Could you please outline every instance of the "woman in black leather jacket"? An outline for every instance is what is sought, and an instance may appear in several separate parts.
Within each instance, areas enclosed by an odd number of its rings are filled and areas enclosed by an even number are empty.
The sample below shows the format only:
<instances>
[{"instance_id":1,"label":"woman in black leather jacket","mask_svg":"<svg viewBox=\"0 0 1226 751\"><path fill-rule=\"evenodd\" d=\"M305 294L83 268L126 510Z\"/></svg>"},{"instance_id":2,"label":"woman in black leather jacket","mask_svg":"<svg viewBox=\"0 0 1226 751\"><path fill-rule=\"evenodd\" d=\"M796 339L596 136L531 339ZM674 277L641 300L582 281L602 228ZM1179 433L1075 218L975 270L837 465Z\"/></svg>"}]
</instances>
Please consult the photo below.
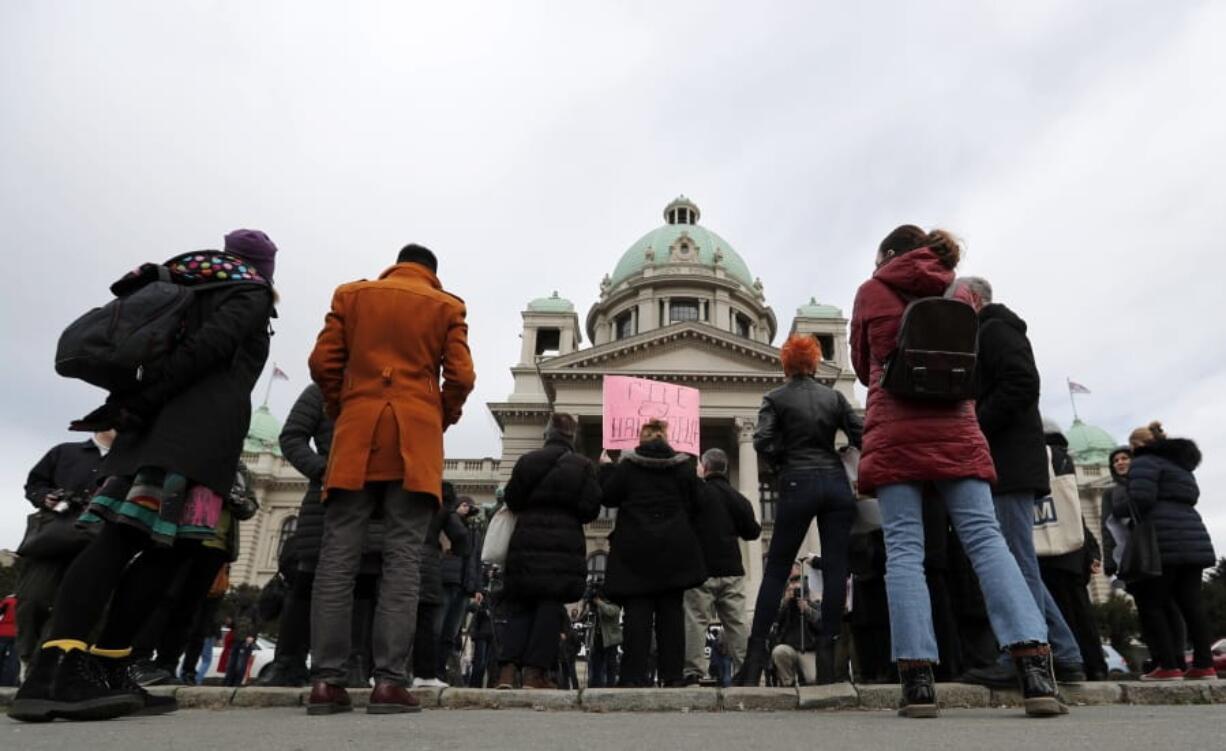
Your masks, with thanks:
<instances>
[{"instance_id":1,"label":"woman in black leather jacket","mask_svg":"<svg viewBox=\"0 0 1226 751\"><path fill-rule=\"evenodd\" d=\"M821 542L823 584L821 637L817 647L817 683L832 683L834 672L834 643L840 631L846 594L850 532L856 514L855 498L841 459L834 446L837 431L842 430L852 445L860 447L863 421L842 394L815 380L820 354L817 341L811 335L795 334L782 347L782 362L789 382L765 395L759 414L753 445L776 472L779 498L776 519L762 583L758 594L745 663L737 685L757 686L767 659L766 639L788 576L810 524L816 518Z\"/></svg>"}]
</instances>

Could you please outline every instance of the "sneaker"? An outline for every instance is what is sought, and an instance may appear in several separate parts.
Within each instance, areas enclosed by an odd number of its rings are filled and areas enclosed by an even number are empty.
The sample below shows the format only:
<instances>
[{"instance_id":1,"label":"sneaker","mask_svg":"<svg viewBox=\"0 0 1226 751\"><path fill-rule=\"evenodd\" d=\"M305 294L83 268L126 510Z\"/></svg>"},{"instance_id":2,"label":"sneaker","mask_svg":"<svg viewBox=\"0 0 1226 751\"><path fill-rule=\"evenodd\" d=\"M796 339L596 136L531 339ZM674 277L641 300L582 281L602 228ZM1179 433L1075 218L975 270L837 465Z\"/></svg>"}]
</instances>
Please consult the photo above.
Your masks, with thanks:
<instances>
[{"instance_id":1,"label":"sneaker","mask_svg":"<svg viewBox=\"0 0 1226 751\"><path fill-rule=\"evenodd\" d=\"M1209 667L1207 668L1191 668L1183 674L1183 680L1207 680L1212 681L1219 680L1215 668Z\"/></svg>"},{"instance_id":2,"label":"sneaker","mask_svg":"<svg viewBox=\"0 0 1226 751\"><path fill-rule=\"evenodd\" d=\"M1159 667L1139 677L1143 681L1174 681L1183 679L1185 676L1185 672L1178 669L1164 669Z\"/></svg>"},{"instance_id":3,"label":"sneaker","mask_svg":"<svg viewBox=\"0 0 1226 751\"><path fill-rule=\"evenodd\" d=\"M412 682L412 688L445 688L449 687L449 684L437 678L423 678L415 677Z\"/></svg>"},{"instance_id":4,"label":"sneaker","mask_svg":"<svg viewBox=\"0 0 1226 751\"><path fill-rule=\"evenodd\" d=\"M162 668L150 661L129 662L128 673L132 681L142 687L172 684L176 681L173 673Z\"/></svg>"}]
</instances>

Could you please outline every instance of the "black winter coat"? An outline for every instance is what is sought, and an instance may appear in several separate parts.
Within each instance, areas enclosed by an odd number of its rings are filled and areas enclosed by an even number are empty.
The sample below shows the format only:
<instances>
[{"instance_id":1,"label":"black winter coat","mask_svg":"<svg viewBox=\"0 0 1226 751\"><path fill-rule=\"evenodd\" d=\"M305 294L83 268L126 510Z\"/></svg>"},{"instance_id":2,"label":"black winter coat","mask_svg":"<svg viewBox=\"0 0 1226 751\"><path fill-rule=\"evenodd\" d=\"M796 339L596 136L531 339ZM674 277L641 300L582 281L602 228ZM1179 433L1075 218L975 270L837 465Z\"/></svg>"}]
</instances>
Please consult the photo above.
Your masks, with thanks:
<instances>
[{"instance_id":1,"label":"black winter coat","mask_svg":"<svg viewBox=\"0 0 1226 751\"><path fill-rule=\"evenodd\" d=\"M100 450L91 438L85 441L62 443L49 450L29 472L24 489L26 499L38 509L43 509L46 496L54 492L63 491L79 500L83 504L87 503L101 480L100 470L103 460Z\"/></svg>"},{"instance_id":2,"label":"black winter coat","mask_svg":"<svg viewBox=\"0 0 1226 751\"><path fill-rule=\"evenodd\" d=\"M507 507L516 514L516 525L509 544L505 569L505 592L510 598L575 602L583 597L587 572L586 547L583 525L595 519L599 513L602 494L590 459L573 452L571 445L561 438L551 438L543 448L530 452L519 459L506 486L504 497Z\"/></svg>"},{"instance_id":3,"label":"black winter coat","mask_svg":"<svg viewBox=\"0 0 1226 751\"><path fill-rule=\"evenodd\" d=\"M145 387L133 394L118 395L119 402L146 418L144 428L120 432L102 467L108 475L132 476L145 467L155 467L183 475L225 497L233 486L238 461L251 419L250 394L266 362L269 350L269 320L274 308L271 287L261 283L220 283L194 287L194 300L186 312L184 335Z\"/></svg>"},{"instance_id":4,"label":"black winter coat","mask_svg":"<svg viewBox=\"0 0 1226 751\"><path fill-rule=\"evenodd\" d=\"M442 604L443 586L441 572L442 547L439 534L446 534L452 551L459 555L467 555L469 543L468 529L453 507L444 506L435 513L426 532L420 564L420 579L419 602L426 604Z\"/></svg>"},{"instance_id":5,"label":"black winter coat","mask_svg":"<svg viewBox=\"0 0 1226 751\"><path fill-rule=\"evenodd\" d=\"M605 581L606 595L616 603L626 599L692 588L704 582L707 577L703 554L693 524L702 502L702 489L692 461L688 456L677 453L664 441L652 441L623 453L619 462L602 471L604 505L618 510L614 529L610 536L610 550Z\"/></svg>"},{"instance_id":6,"label":"black winter coat","mask_svg":"<svg viewBox=\"0 0 1226 751\"><path fill-rule=\"evenodd\" d=\"M1196 444L1188 439L1170 438L1136 449L1127 480L1127 493L1113 493L1114 506L1113 513L1119 519L1132 518L1128 497L1142 519L1150 521L1155 525L1163 566L1186 565L1208 567L1216 562L1213 544L1201 517L1195 508L1199 498L1199 488L1193 473L1203 458Z\"/></svg>"},{"instance_id":7,"label":"black winter coat","mask_svg":"<svg viewBox=\"0 0 1226 751\"><path fill-rule=\"evenodd\" d=\"M979 314L976 408L980 426L989 444L998 479L993 489L998 494L1029 492L1041 498L1050 492L1043 427L1039 409L1040 381L1025 322L1003 304L985 305Z\"/></svg>"},{"instance_id":8,"label":"black winter coat","mask_svg":"<svg viewBox=\"0 0 1226 751\"><path fill-rule=\"evenodd\" d=\"M324 525L324 507L321 502L321 485L333 432L333 422L325 415L322 393L319 387L312 383L305 388L291 409L279 438L282 454L309 482L308 489L300 506L294 541L294 550L299 561L318 561Z\"/></svg>"},{"instance_id":9,"label":"black winter coat","mask_svg":"<svg viewBox=\"0 0 1226 751\"><path fill-rule=\"evenodd\" d=\"M755 517L751 502L730 485L726 477L719 475L712 475L707 477L702 486L702 504L694 524L704 555L708 577L723 577L744 576L739 540L756 540L761 535L761 527Z\"/></svg>"},{"instance_id":10,"label":"black winter coat","mask_svg":"<svg viewBox=\"0 0 1226 751\"><path fill-rule=\"evenodd\" d=\"M765 395L759 413L754 438L755 449L763 456L776 472L798 469L843 469L843 463L834 446L837 431L842 430L854 447L860 447L864 421L841 393L819 382L811 376L798 376Z\"/></svg>"}]
</instances>

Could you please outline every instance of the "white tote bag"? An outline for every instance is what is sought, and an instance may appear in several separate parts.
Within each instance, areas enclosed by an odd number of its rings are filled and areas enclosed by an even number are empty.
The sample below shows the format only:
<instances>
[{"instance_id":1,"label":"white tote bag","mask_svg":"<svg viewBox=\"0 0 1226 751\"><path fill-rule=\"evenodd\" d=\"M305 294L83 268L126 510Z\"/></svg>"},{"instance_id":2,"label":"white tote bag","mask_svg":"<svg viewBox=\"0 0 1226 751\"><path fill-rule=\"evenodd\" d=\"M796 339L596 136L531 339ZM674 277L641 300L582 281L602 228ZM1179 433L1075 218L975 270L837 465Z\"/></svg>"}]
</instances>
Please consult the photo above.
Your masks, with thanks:
<instances>
[{"instance_id":1,"label":"white tote bag","mask_svg":"<svg viewBox=\"0 0 1226 751\"><path fill-rule=\"evenodd\" d=\"M516 526L517 516L504 505L494 513L487 527L482 548L481 561L501 566L505 565L511 538Z\"/></svg>"},{"instance_id":2,"label":"white tote bag","mask_svg":"<svg viewBox=\"0 0 1226 751\"><path fill-rule=\"evenodd\" d=\"M1080 496L1074 474L1054 475L1051 471L1051 453L1048 449L1051 495L1035 501L1034 529L1033 536L1037 557L1047 557L1061 555L1080 549L1085 546L1084 529Z\"/></svg>"}]
</instances>

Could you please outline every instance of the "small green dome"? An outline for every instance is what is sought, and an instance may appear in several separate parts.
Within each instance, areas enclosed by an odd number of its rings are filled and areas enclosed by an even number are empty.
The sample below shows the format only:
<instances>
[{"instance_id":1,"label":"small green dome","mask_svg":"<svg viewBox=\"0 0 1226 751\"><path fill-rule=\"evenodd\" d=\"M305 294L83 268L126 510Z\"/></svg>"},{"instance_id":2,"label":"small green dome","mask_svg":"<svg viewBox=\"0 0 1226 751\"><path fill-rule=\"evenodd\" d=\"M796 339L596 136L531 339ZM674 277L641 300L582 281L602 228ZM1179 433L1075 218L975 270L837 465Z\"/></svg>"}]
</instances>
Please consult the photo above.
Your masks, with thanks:
<instances>
[{"instance_id":1,"label":"small green dome","mask_svg":"<svg viewBox=\"0 0 1226 751\"><path fill-rule=\"evenodd\" d=\"M811 318L838 319L844 318L841 310L835 306L817 303L816 298L811 298L808 304L799 307L796 313L797 317Z\"/></svg>"},{"instance_id":2,"label":"small green dome","mask_svg":"<svg viewBox=\"0 0 1226 751\"><path fill-rule=\"evenodd\" d=\"M528 305L528 311L536 312L555 313L567 313L574 312L574 306L572 302L559 296L558 292L555 290L550 297L537 298L531 301Z\"/></svg>"},{"instance_id":3,"label":"small green dome","mask_svg":"<svg viewBox=\"0 0 1226 751\"><path fill-rule=\"evenodd\" d=\"M281 431L281 426L279 422L271 413L266 405L260 407L253 412L248 432L244 444L244 451L250 453L269 453L280 455L279 438Z\"/></svg>"},{"instance_id":4,"label":"small green dome","mask_svg":"<svg viewBox=\"0 0 1226 751\"><path fill-rule=\"evenodd\" d=\"M1104 429L1084 423L1079 419L1075 419L1072 425L1065 434L1069 444L1069 450L1073 457L1076 464L1083 465L1104 465L1108 463L1110 453L1120 445Z\"/></svg>"},{"instance_id":5,"label":"small green dome","mask_svg":"<svg viewBox=\"0 0 1226 751\"><path fill-rule=\"evenodd\" d=\"M752 289L756 283L745 262L726 240L697 223L700 213L697 206L682 195L670 203L665 209L666 224L647 233L632 245L622 256L608 281L608 286L613 287L641 272L648 263L648 251L654 254L653 264L660 266L670 264L670 249L675 246L682 247L682 237L690 239L684 246L692 253L691 258L680 257L677 262L695 263L714 268L719 254L719 264L730 277Z\"/></svg>"}]
</instances>

